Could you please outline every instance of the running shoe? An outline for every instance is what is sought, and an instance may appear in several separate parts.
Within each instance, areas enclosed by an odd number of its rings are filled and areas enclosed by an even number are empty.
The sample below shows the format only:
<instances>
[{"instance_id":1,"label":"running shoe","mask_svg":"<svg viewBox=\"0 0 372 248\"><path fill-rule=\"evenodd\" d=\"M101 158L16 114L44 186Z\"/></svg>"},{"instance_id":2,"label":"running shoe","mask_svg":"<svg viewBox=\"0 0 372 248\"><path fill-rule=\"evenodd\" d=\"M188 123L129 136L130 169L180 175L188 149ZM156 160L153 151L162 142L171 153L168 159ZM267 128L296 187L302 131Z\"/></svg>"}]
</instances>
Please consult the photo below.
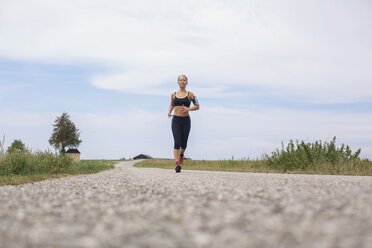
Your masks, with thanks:
<instances>
[{"instance_id":1,"label":"running shoe","mask_svg":"<svg viewBox=\"0 0 372 248\"><path fill-rule=\"evenodd\" d=\"M177 162L176 165L175 169L176 173L180 173L181 171L181 167Z\"/></svg>"}]
</instances>

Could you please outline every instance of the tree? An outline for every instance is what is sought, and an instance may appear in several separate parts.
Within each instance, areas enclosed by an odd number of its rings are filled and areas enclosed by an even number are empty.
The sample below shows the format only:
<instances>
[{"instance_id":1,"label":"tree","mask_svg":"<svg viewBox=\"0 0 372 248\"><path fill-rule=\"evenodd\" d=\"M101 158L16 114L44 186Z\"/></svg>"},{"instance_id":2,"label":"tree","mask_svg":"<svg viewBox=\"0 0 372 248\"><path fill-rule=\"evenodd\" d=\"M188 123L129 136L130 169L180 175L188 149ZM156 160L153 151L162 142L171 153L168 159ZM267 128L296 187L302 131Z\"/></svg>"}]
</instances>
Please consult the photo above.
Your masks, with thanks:
<instances>
[{"instance_id":1,"label":"tree","mask_svg":"<svg viewBox=\"0 0 372 248\"><path fill-rule=\"evenodd\" d=\"M10 148L9 146L7 152L10 153L17 151L19 151L23 152L27 151L27 150L24 143L20 140L14 140L11 145Z\"/></svg>"},{"instance_id":2,"label":"tree","mask_svg":"<svg viewBox=\"0 0 372 248\"><path fill-rule=\"evenodd\" d=\"M65 149L67 147L77 148L79 145L83 141L79 140L80 133L73 122L70 119L69 115L65 112L61 115L61 116L56 118L54 125L53 132L50 139L49 138L49 143L53 146L63 154L66 152Z\"/></svg>"}]
</instances>

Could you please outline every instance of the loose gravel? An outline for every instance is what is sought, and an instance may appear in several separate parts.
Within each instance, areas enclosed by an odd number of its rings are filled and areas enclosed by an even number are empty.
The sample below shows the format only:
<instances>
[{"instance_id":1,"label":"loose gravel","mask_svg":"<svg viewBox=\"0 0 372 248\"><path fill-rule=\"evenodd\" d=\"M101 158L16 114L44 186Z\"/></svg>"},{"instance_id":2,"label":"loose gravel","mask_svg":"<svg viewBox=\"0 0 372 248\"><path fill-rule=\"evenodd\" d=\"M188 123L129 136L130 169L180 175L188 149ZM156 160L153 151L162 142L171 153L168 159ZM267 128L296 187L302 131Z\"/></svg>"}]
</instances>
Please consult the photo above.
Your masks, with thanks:
<instances>
[{"instance_id":1,"label":"loose gravel","mask_svg":"<svg viewBox=\"0 0 372 248\"><path fill-rule=\"evenodd\" d=\"M372 177L300 175L192 171L184 170L176 175L175 170L134 168L133 161L119 163L115 169L94 174L69 177L16 186L0 186L0 247L125 247L129 248L142 247L274 247L278 248L299 247L372 247Z\"/></svg>"}]
</instances>

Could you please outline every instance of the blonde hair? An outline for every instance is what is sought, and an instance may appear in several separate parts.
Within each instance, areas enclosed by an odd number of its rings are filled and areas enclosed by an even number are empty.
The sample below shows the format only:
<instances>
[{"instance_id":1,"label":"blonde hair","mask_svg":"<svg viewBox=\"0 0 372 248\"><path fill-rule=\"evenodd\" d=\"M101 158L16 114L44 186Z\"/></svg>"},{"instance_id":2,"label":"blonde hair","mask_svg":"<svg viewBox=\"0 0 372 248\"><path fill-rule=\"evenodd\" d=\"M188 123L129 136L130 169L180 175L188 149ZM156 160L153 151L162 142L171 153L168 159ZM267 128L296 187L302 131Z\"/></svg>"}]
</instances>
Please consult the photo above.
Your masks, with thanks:
<instances>
[{"instance_id":1,"label":"blonde hair","mask_svg":"<svg viewBox=\"0 0 372 248\"><path fill-rule=\"evenodd\" d=\"M185 81L188 82L188 79L186 75L182 74L178 76L177 83L179 81L181 77L183 77L187 80Z\"/></svg>"}]
</instances>

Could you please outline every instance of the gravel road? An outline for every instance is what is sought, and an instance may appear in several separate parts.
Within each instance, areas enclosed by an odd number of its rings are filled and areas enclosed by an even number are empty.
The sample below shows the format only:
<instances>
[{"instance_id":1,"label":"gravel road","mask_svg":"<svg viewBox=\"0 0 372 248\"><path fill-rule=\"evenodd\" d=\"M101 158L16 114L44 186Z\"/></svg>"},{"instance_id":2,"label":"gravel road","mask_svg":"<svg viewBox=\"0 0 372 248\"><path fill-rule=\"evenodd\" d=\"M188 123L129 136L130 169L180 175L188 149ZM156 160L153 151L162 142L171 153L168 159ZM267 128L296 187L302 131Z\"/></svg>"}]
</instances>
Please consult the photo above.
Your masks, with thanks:
<instances>
[{"instance_id":1,"label":"gravel road","mask_svg":"<svg viewBox=\"0 0 372 248\"><path fill-rule=\"evenodd\" d=\"M277 248L302 247L372 247L372 177L325 176L219 172L183 171L177 175L174 170L133 168L133 162L120 162L115 169L91 175L73 176L17 186L0 186L0 247L162 247L273 247Z\"/></svg>"}]
</instances>

